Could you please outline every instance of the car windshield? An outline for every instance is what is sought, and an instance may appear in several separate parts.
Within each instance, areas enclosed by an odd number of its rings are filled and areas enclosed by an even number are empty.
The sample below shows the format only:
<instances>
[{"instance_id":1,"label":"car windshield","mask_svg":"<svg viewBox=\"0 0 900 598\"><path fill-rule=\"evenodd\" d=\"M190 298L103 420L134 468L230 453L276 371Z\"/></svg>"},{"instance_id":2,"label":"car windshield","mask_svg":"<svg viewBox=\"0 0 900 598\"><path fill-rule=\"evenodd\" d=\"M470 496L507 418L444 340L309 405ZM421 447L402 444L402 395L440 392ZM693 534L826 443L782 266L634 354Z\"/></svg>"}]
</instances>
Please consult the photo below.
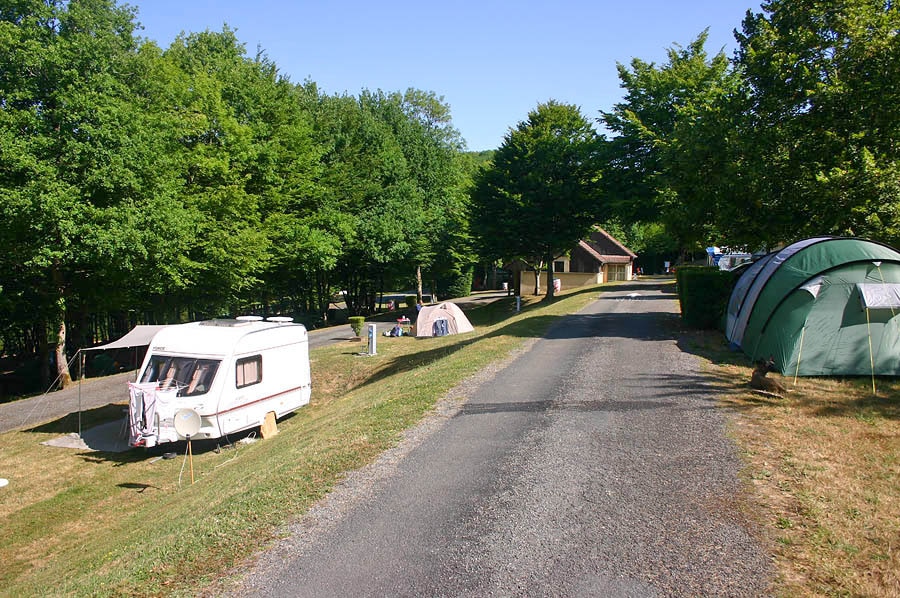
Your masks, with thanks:
<instances>
[{"instance_id":1,"label":"car windshield","mask_svg":"<svg viewBox=\"0 0 900 598\"><path fill-rule=\"evenodd\" d=\"M213 381L220 363L219 360L204 359L158 355L152 355L141 377L141 382L158 382L159 389L166 390L176 388L179 396L194 396L206 393L209 389Z\"/></svg>"}]
</instances>

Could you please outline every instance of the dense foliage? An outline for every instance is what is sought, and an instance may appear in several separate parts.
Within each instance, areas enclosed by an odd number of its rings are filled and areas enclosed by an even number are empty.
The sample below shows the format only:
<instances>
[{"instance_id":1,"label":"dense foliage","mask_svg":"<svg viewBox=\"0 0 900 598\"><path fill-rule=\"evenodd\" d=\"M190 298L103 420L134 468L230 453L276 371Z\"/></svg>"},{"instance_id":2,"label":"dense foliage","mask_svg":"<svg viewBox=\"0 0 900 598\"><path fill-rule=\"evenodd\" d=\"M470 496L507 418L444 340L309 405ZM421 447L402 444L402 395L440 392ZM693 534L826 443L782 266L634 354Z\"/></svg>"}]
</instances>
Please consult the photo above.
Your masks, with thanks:
<instances>
[{"instance_id":1,"label":"dense foliage","mask_svg":"<svg viewBox=\"0 0 900 598\"><path fill-rule=\"evenodd\" d=\"M313 83L292 84L263 53L250 58L232 30L183 34L165 50L137 36L134 10L110 0L26 0L0 3L0 239L0 339L6 356L43 356L45 379L67 378L66 362L76 349L123 333L136 323L161 323L253 311L260 314L286 313L313 323L325 318L333 298L341 291L351 314L369 314L383 289L410 288L424 277L427 281L467 279L473 261L468 239L466 186L473 168L460 158L463 143L451 124L448 106L432 93L411 89L404 93L362 92L359 97L323 95Z\"/></svg>"},{"instance_id":2,"label":"dense foliage","mask_svg":"<svg viewBox=\"0 0 900 598\"><path fill-rule=\"evenodd\" d=\"M637 221L663 223L680 250L691 251L710 244L758 250L821 234L863 236L894 244L900 242L900 25L900 8L895 3L870 0L774 0L763 3L761 14L748 13L737 36L738 50L730 61L721 53L709 58L704 50L705 32L685 48L671 49L663 66L637 60L618 69L626 97L601 119L614 136L607 142L603 200L611 204L620 221L630 225Z\"/></svg>"},{"instance_id":3,"label":"dense foliage","mask_svg":"<svg viewBox=\"0 0 900 598\"><path fill-rule=\"evenodd\" d=\"M735 274L712 266L684 266L677 269L676 279L679 302L684 322L692 327L704 329L713 329L721 326L735 280Z\"/></svg>"},{"instance_id":4,"label":"dense foliage","mask_svg":"<svg viewBox=\"0 0 900 598\"><path fill-rule=\"evenodd\" d=\"M551 267L555 258L567 252L589 233L599 219L597 193L598 164L596 160L597 136L591 125L577 107L552 101L540 105L528 115L528 119L509 132L494 156L491 166L483 171L478 178L472 195L474 207L472 223L480 243L481 254L494 259L516 257L525 261L535 272L535 294L539 293L537 273L546 266L548 281L552 279ZM553 298L553 286L548 284L547 297Z\"/></svg>"}]
</instances>

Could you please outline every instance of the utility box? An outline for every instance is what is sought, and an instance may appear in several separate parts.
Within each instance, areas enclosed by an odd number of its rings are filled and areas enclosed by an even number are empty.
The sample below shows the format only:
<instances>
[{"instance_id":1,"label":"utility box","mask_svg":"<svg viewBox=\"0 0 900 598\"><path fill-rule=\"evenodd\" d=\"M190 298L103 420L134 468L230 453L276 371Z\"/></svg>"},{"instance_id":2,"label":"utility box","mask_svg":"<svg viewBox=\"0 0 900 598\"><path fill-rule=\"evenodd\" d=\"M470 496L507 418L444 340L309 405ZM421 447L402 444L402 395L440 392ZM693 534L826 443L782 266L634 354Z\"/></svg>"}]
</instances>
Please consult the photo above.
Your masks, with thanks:
<instances>
[{"instance_id":1,"label":"utility box","mask_svg":"<svg viewBox=\"0 0 900 598\"><path fill-rule=\"evenodd\" d=\"M377 354L377 325L371 322L368 326L368 349L367 354L373 356Z\"/></svg>"}]
</instances>

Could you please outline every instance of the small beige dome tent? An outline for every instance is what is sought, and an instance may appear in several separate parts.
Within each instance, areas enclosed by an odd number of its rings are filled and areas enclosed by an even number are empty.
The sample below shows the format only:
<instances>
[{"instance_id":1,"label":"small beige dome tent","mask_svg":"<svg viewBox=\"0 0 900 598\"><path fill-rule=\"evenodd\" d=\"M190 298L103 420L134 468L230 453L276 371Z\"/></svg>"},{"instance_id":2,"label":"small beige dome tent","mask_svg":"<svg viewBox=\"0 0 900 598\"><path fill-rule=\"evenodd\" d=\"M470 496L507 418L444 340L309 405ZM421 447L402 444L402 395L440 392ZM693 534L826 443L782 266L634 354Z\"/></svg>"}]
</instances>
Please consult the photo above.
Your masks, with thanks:
<instances>
[{"instance_id":1,"label":"small beige dome tent","mask_svg":"<svg viewBox=\"0 0 900 598\"><path fill-rule=\"evenodd\" d=\"M453 303L446 302L435 305L422 307L418 315L416 323L416 337L427 337L440 336L475 331L473 327L461 309Z\"/></svg>"}]
</instances>

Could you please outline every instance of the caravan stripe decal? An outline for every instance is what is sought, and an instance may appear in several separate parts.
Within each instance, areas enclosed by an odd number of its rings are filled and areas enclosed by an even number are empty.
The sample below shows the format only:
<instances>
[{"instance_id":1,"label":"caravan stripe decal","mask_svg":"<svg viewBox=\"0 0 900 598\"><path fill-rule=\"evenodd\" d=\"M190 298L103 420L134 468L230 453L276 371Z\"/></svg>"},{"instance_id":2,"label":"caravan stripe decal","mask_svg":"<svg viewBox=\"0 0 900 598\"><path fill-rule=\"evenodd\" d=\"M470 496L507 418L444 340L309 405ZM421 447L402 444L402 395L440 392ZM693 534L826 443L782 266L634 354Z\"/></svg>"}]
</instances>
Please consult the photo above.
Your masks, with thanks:
<instances>
[{"instance_id":1,"label":"caravan stripe decal","mask_svg":"<svg viewBox=\"0 0 900 598\"><path fill-rule=\"evenodd\" d=\"M301 390L309 385L303 385L290 389L268 396L246 403L221 411L215 413L201 416L207 418L220 416L236 410L243 409L258 403L270 400L283 395Z\"/></svg>"}]
</instances>

